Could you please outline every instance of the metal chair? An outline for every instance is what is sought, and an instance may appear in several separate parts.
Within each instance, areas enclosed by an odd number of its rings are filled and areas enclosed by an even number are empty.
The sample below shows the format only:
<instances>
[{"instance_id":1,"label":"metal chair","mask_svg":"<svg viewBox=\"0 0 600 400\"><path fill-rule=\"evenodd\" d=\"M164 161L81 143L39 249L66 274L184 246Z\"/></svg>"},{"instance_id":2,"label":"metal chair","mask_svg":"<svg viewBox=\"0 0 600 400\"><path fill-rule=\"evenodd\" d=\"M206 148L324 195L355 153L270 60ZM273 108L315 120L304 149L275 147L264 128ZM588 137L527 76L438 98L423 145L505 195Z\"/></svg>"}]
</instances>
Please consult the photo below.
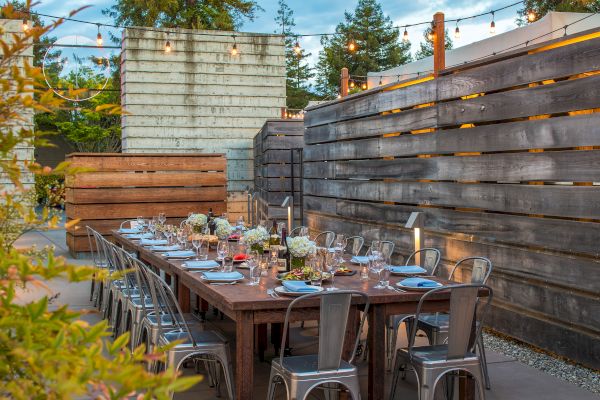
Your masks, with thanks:
<instances>
[{"instance_id":1,"label":"metal chair","mask_svg":"<svg viewBox=\"0 0 600 400\"><path fill-rule=\"evenodd\" d=\"M347 243L346 247L345 252L349 253L354 256L358 256L364 244L364 238L361 236L352 236L347 238Z\"/></svg>"},{"instance_id":2,"label":"metal chair","mask_svg":"<svg viewBox=\"0 0 600 400\"><path fill-rule=\"evenodd\" d=\"M390 399L394 399L399 377L404 371L403 365L409 364L413 366L417 379L419 400L433 400L436 386L440 379L450 372L465 371L469 373L475 378L480 399L485 400L485 391L483 381L480 358L473 350L477 339L481 334L482 322L493 295L490 287L480 284L466 284L433 289L424 294L419 302L415 316L417 320L421 315L421 311L426 301L442 291L450 291L450 314L447 344L416 347L414 345L418 325L413 324L409 338L409 343L407 348L398 349L391 388ZM479 290L487 290L488 295L486 303L481 304ZM473 326L476 326L474 340L471 340ZM479 314L479 322L475 321Z\"/></svg>"},{"instance_id":3,"label":"metal chair","mask_svg":"<svg viewBox=\"0 0 600 400\"><path fill-rule=\"evenodd\" d=\"M336 234L332 231L324 231L322 232L321 232L315 236L314 241L317 246L322 247L328 249L332 246L335 239Z\"/></svg>"},{"instance_id":4,"label":"metal chair","mask_svg":"<svg viewBox=\"0 0 600 400\"><path fill-rule=\"evenodd\" d=\"M104 257L104 253L100 251L98 242L95 233L97 232L89 226L86 226L86 230L92 261L95 267L99 270L107 268L108 263ZM91 301L97 304L98 299L101 288L101 282L97 278L97 274L94 274L92 281L91 279L90 297L90 301Z\"/></svg>"},{"instance_id":5,"label":"metal chair","mask_svg":"<svg viewBox=\"0 0 600 400\"><path fill-rule=\"evenodd\" d=\"M455 280L456 271L460 271L461 275L461 281L470 281L471 284L486 284L493 268L491 261L485 257L476 256L464 258L458 261L453 268L449 276L449 280ZM417 330L422 330L426 335L430 344L435 345L446 342L448 337L448 329L450 317L448 313L435 313L431 314L422 314L418 320L417 325ZM491 389L487 365L485 350L482 336L480 336L476 343L476 350L480 353L482 370L485 381L486 389ZM470 268L470 277L467 276L468 270L467 266L472 260L472 268Z\"/></svg>"},{"instance_id":6,"label":"metal chair","mask_svg":"<svg viewBox=\"0 0 600 400\"><path fill-rule=\"evenodd\" d=\"M219 397L220 385L220 369L215 367L220 364L223 369L228 394L230 399L234 399L234 384L230 353L227 340L217 332L194 329L188 324L172 290L158 275L147 269L147 275L152 283L151 289L155 320L158 336L157 345L160 347L172 345L166 352L166 359L164 363L164 368L173 367L176 371L187 359L202 360L212 366L208 370L209 378L215 385ZM168 320L168 325L163 324L164 320ZM173 345L175 341L179 342Z\"/></svg>"},{"instance_id":7,"label":"metal chair","mask_svg":"<svg viewBox=\"0 0 600 400\"><path fill-rule=\"evenodd\" d=\"M304 226L299 226L297 227L292 229L288 235L289 237L293 237L300 234L305 231L308 232L308 227Z\"/></svg>"},{"instance_id":8,"label":"metal chair","mask_svg":"<svg viewBox=\"0 0 600 400\"><path fill-rule=\"evenodd\" d=\"M359 291L349 290L341 290L333 292L327 292L311 293L295 299L289 304L285 318L281 348L285 347L286 339L291 311L299 303L311 298L320 297L319 346L318 354L311 355L284 357L283 352L272 362L267 399L274 399L276 385L281 383L285 385L288 399L304 400L308 395L310 391L324 384L337 384L345 386L350 392L353 399L360 399L360 392L357 368L352 364L360 336L359 336L369 308L369 300L367 294ZM347 321L353 295L361 296L365 304L363 313L351 357L347 362L342 359L343 344L347 324L354 321ZM325 390L331 390L328 386Z\"/></svg>"},{"instance_id":9,"label":"metal chair","mask_svg":"<svg viewBox=\"0 0 600 400\"><path fill-rule=\"evenodd\" d=\"M393 254L395 246L395 243L391 241L387 241L383 240L381 241L380 242L380 250L382 254L385 258L390 259Z\"/></svg>"},{"instance_id":10,"label":"metal chair","mask_svg":"<svg viewBox=\"0 0 600 400\"><path fill-rule=\"evenodd\" d=\"M126 220L121 223L119 229L124 229L127 225L128 223L130 228L132 227L132 221L137 227L137 219L134 219L130 220Z\"/></svg>"},{"instance_id":11,"label":"metal chair","mask_svg":"<svg viewBox=\"0 0 600 400\"><path fill-rule=\"evenodd\" d=\"M390 316L387 322L387 344L386 353L388 364L388 369L391 369L397 342L398 331L402 322L406 322L407 336L410 331L409 321L412 320L413 314L402 314ZM422 248L422 249L415 251L409 255L404 265L412 265L417 255L424 257L422 267L427 271L427 275L434 276L437 270L441 258L441 254L439 250L434 248Z\"/></svg>"}]
</instances>

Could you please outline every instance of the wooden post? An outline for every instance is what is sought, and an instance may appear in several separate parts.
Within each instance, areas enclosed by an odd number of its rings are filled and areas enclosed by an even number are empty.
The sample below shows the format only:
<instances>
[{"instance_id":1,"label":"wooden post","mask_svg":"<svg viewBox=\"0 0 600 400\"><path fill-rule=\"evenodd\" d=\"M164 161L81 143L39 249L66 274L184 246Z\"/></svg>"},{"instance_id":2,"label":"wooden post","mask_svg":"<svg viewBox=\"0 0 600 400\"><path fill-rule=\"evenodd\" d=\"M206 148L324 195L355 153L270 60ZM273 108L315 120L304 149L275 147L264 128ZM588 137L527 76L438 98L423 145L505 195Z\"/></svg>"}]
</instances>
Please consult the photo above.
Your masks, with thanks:
<instances>
[{"instance_id":1,"label":"wooden post","mask_svg":"<svg viewBox=\"0 0 600 400\"><path fill-rule=\"evenodd\" d=\"M286 119L287 117L287 108L285 107L281 107L281 119Z\"/></svg>"},{"instance_id":2,"label":"wooden post","mask_svg":"<svg viewBox=\"0 0 600 400\"><path fill-rule=\"evenodd\" d=\"M445 69L445 36L444 15L442 12L438 12L433 15L434 27L433 25L434 33L433 47L434 67L434 74L436 78L441 70Z\"/></svg>"},{"instance_id":3,"label":"wooden post","mask_svg":"<svg viewBox=\"0 0 600 400\"><path fill-rule=\"evenodd\" d=\"M341 91L340 93L341 97L345 97L349 94L348 93L349 73L347 68L343 67L341 71Z\"/></svg>"}]
</instances>

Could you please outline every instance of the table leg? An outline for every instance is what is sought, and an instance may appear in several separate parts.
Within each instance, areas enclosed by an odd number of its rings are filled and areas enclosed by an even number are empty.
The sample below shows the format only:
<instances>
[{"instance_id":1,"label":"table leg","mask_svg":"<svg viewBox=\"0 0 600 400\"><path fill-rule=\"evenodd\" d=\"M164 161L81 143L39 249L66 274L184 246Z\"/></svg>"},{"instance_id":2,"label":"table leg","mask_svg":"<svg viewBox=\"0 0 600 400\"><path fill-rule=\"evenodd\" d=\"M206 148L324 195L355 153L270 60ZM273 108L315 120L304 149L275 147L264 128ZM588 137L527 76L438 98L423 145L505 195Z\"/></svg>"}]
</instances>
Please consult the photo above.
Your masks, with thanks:
<instances>
[{"instance_id":1,"label":"table leg","mask_svg":"<svg viewBox=\"0 0 600 400\"><path fill-rule=\"evenodd\" d=\"M267 348L267 338L268 334L267 329L267 324L257 324L257 342L259 359L262 363L265 359L265 352Z\"/></svg>"},{"instance_id":2,"label":"table leg","mask_svg":"<svg viewBox=\"0 0 600 400\"><path fill-rule=\"evenodd\" d=\"M237 313L236 324L236 398L239 400L251 400L253 395L254 367L253 363L254 349L254 320L252 311L241 311Z\"/></svg>"},{"instance_id":3,"label":"table leg","mask_svg":"<svg viewBox=\"0 0 600 400\"><path fill-rule=\"evenodd\" d=\"M369 325L368 342L369 360L368 383L368 398L372 400L376 400L385 398L384 392L385 370L386 366L385 347L385 305L372 305L369 311Z\"/></svg>"},{"instance_id":4,"label":"table leg","mask_svg":"<svg viewBox=\"0 0 600 400\"><path fill-rule=\"evenodd\" d=\"M190 289L181 283L181 281L177 278L177 289L178 301L181 308L182 312L186 313L190 313Z\"/></svg>"},{"instance_id":5,"label":"table leg","mask_svg":"<svg viewBox=\"0 0 600 400\"><path fill-rule=\"evenodd\" d=\"M475 400L475 394L476 390L475 385L475 381L468 373L461 371L459 374L459 400Z\"/></svg>"}]
</instances>

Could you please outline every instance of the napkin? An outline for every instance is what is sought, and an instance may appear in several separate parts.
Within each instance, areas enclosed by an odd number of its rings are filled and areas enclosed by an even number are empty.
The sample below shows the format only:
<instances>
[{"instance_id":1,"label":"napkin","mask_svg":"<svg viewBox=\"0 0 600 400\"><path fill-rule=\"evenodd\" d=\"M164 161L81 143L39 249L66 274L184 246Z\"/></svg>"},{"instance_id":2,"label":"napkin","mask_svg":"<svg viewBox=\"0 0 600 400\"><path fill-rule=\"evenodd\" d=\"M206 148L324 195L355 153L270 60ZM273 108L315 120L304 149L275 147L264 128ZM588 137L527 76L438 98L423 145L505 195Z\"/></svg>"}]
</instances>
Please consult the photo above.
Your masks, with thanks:
<instances>
[{"instance_id":1,"label":"napkin","mask_svg":"<svg viewBox=\"0 0 600 400\"><path fill-rule=\"evenodd\" d=\"M219 265L216 261L212 260L193 260L191 261L186 261L185 264L187 268L209 269L216 268L214 267L219 267Z\"/></svg>"},{"instance_id":2,"label":"napkin","mask_svg":"<svg viewBox=\"0 0 600 400\"><path fill-rule=\"evenodd\" d=\"M393 273L408 273L412 274L425 273L428 271L416 265L407 265L405 266L391 266L389 270Z\"/></svg>"},{"instance_id":3,"label":"napkin","mask_svg":"<svg viewBox=\"0 0 600 400\"><path fill-rule=\"evenodd\" d=\"M415 277L410 277L412 278L407 278L401 281L400 284L407 287L424 287L433 288L437 287L442 286L441 284L432 280L428 279Z\"/></svg>"},{"instance_id":4,"label":"napkin","mask_svg":"<svg viewBox=\"0 0 600 400\"><path fill-rule=\"evenodd\" d=\"M128 234L138 233L141 230L138 228L122 228L118 230L119 233Z\"/></svg>"},{"instance_id":5,"label":"napkin","mask_svg":"<svg viewBox=\"0 0 600 400\"><path fill-rule=\"evenodd\" d=\"M158 245L156 246L151 246L149 249L152 251L157 251L161 252L166 251L170 251L179 250L181 246L177 245L173 245L167 246L162 245Z\"/></svg>"},{"instance_id":6,"label":"napkin","mask_svg":"<svg viewBox=\"0 0 600 400\"><path fill-rule=\"evenodd\" d=\"M369 257L367 256L353 256L351 260L351 262L359 264L367 264L369 261Z\"/></svg>"},{"instance_id":7,"label":"napkin","mask_svg":"<svg viewBox=\"0 0 600 400\"><path fill-rule=\"evenodd\" d=\"M170 251L163 253L165 257L170 258L178 258L191 257L195 255L195 252L190 250L182 250L178 251Z\"/></svg>"},{"instance_id":8,"label":"napkin","mask_svg":"<svg viewBox=\"0 0 600 400\"><path fill-rule=\"evenodd\" d=\"M211 280L228 280L232 281L242 279L245 277L240 273L236 271L235 271L233 272L204 272L203 275L206 279Z\"/></svg>"},{"instance_id":9,"label":"napkin","mask_svg":"<svg viewBox=\"0 0 600 400\"><path fill-rule=\"evenodd\" d=\"M124 236L127 238L132 239L136 239L151 238L153 234L149 233L143 233L145 234L140 233L136 233L134 234L125 234Z\"/></svg>"},{"instance_id":10,"label":"napkin","mask_svg":"<svg viewBox=\"0 0 600 400\"><path fill-rule=\"evenodd\" d=\"M167 240L165 239L154 239L144 238L140 240L140 244L143 245L147 246L156 245L165 245L167 244Z\"/></svg>"},{"instance_id":11,"label":"napkin","mask_svg":"<svg viewBox=\"0 0 600 400\"><path fill-rule=\"evenodd\" d=\"M315 292L319 291L319 287L315 286L310 286L305 283L306 282L300 281L283 281L282 283L283 285L288 291L293 292Z\"/></svg>"}]
</instances>

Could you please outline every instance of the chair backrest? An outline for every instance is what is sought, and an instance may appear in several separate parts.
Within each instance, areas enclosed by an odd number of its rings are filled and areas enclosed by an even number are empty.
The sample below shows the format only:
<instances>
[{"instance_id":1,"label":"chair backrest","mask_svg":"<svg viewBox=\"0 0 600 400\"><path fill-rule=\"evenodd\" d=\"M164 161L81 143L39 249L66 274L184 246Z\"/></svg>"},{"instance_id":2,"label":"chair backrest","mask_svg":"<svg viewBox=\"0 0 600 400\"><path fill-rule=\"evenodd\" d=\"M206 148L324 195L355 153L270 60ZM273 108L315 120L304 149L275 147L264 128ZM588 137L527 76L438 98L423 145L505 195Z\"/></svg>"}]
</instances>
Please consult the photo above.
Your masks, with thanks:
<instances>
[{"instance_id":1,"label":"chair backrest","mask_svg":"<svg viewBox=\"0 0 600 400\"><path fill-rule=\"evenodd\" d=\"M127 220L123 221L120 225L120 229L126 228L129 224L130 229L132 227L132 223L137 226L137 219L133 219L131 220Z\"/></svg>"},{"instance_id":2,"label":"chair backrest","mask_svg":"<svg viewBox=\"0 0 600 400\"><path fill-rule=\"evenodd\" d=\"M292 229L288 235L289 237L293 237L300 234L304 230L308 230L308 228L304 226L299 226L297 227Z\"/></svg>"},{"instance_id":3,"label":"chair backrest","mask_svg":"<svg viewBox=\"0 0 600 400\"><path fill-rule=\"evenodd\" d=\"M448 330L448 340L446 358L448 360L465 358L472 349L477 339L481 333L484 318L493 296L492 288L482 284L463 284L432 289L423 295L420 300L415 315L415 320L418 320L424 305L431 297L436 296L439 292L450 291L450 308L449 312L450 316ZM412 358L414 344L417 331L417 324L413 324L410 332L408 349L409 355ZM487 291L487 298L483 305L480 301L480 291ZM473 327L475 327L475 336L471 335ZM475 324L476 317L480 323ZM481 303L482 307L478 307Z\"/></svg>"},{"instance_id":4,"label":"chair backrest","mask_svg":"<svg viewBox=\"0 0 600 400\"><path fill-rule=\"evenodd\" d=\"M101 263L101 260L99 259L98 244L96 240L96 238L94 234L95 230L89 226L86 225L86 231L91 255L94 266L99 267Z\"/></svg>"},{"instance_id":5,"label":"chair backrest","mask_svg":"<svg viewBox=\"0 0 600 400\"><path fill-rule=\"evenodd\" d=\"M316 235L314 239L315 244L320 247L329 248L332 246L335 239L336 234L332 231L323 231Z\"/></svg>"},{"instance_id":6,"label":"chair backrest","mask_svg":"<svg viewBox=\"0 0 600 400\"><path fill-rule=\"evenodd\" d=\"M345 252L352 254L354 256L358 256L364 244L364 238L361 236L352 236L347 238L347 243L346 247Z\"/></svg>"},{"instance_id":7,"label":"chair backrest","mask_svg":"<svg viewBox=\"0 0 600 400\"><path fill-rule=\"evenodd\" d=\"M465 273L465 269L466 269L471 260L472 262L471 274L469 283L474 284L485 284L491 273L493 268L492 262L487 258L479 256L473 256L464 258L458 261L453 268L449 276L449 280L454 280L456 271L460 271L461 275Z\"/></svg>"},{"instance_id":8,"label":"chair backrest","mask_svg":"<svg viewBox=\"0 0 600 400\"><path fill-rule=\"evenodd\" d=\"M422 249L415 251L409 255L405 264L406 265L411 265L415 263L415 256L418 254L425 259L421 260L422 267L427 270L428 275L434 276L441 259L441 254L439 250L434 248L422 248Z\"/></svg>"},{"instance_id":9,"label":"chair backrest","mask_svg":"<svg viewBox=\"0 0 600 400\"><path fill-rule=\"evenodd\" d=\"M390 259L394 251L395 245L395 243L391 241L380 241L381 246L380 249L382 253L383 256Z\"/></svg>"},{"instance_id":10,"label":"chair backrest","mask_svg":"<svg viewBox=\"0 0 600 400\"><path fill-rule=\"evenodd\" d=\"M352 355L348 362L352 363L360 339L360 335L369 307L369 299L366 293L354 290L339 290L336 291L312 293L304 295L293 300L289 305L286 314L284 325L281 348L285 348L290 315L293 308L299 303L311 298L320 297L319 343L318 364L318 370L321 371L339 369L342 358L342 353L349 312L352 300L352 296L360 296L364 305L363 314L356 335L356 340L352 351ZM280 355L280 363L283 363L283 350Z\"/></svg>"}]
</instances>

